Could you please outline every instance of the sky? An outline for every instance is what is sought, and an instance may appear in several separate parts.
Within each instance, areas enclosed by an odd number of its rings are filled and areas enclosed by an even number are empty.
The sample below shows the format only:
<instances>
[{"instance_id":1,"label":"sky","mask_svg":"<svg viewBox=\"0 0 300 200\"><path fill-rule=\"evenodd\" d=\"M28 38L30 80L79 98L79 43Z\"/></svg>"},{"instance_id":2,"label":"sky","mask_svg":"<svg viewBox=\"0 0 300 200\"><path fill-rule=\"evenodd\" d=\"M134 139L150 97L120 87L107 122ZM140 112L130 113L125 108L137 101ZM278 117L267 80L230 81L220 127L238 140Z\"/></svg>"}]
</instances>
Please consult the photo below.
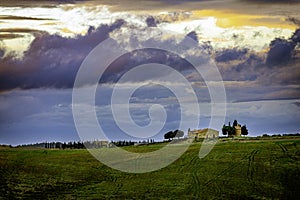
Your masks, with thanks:
<instances>
[{"instance_id":1,"label":"sky","mask_svg":"<svg viewBox=\"0 0 300 200\"><path fill-rule=\"evenodd\" d=\"M38 1L28 0L15 1L3 0L0 4L0 144L10 144L14 145L50 141L76 141L83 138L98 139L94 132L93 126L101 126L108 140L140 140L149 139L162 140L165 132L182 128L186 134L188 128L194 129L210 127L221 131L221 126L209 124L212 118L219 120L217 124L227 123L236 119L242 125L246 124L250 135L295 133L300 131L300 13L300 2L296 0L287 1L255 0L219 0L203 1L189 0L185 1L173 0L98 0L86 1L64 0L54 1L42 0ZM75 79L85 62L98 63L96 68L90 69L87 82L103 70L102 76L98 78L93 107L99 124L89 122L90 105L83 100L79 106L82 122L79 126L84 127L85 133L78 133L74 120L74 100L73 96ZM106 65L114 50L109 48L99 52L100 56L88 57L95 47L111 39L127 52ZM214 85L224 85L226 97L217 100L216 106L212 106L214 96L224 94L210 89ZM184 46L180 55L166 50ZM193 66L188 60L196 60L199 65ZM226 113L224 114L220 103L225 103ZM150 46L161 47L162 49L141 48ZM139 125L138 129L132 129L132 123ZM113 91L120 91L116 99ZM197 105L192 101L195 93ZM180 76L185 78L186 82L181 82ZM141 71L138 66L144 67ZM162 65L170 67L165 69ZM132 88L136 89L130 94ZM216 78L220 73L220 79Z\"/></svg>"}]
</instances>

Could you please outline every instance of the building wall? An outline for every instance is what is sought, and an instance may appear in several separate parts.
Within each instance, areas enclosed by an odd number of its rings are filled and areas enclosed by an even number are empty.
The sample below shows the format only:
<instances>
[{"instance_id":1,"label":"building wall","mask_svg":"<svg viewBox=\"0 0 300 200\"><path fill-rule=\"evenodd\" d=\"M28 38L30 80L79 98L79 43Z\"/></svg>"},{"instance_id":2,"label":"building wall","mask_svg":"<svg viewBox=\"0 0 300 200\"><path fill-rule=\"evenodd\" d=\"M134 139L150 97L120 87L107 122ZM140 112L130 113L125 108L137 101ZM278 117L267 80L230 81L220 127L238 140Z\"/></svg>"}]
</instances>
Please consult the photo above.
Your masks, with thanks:
<instances>
[{"instance_id":1,"label":"building wall","mask_svg":"<svg viewBox=\"0 0 300 200\"><path fill-rule=\"evenodd\" d=\"M207 129L193 130L188 132L188 137L191 138L204 138L202 139L209 138L218 138L219 136L219 131L212 129L205 128Z\"/></svg>"},{"instance_id":2,"label":"building wall","mask_svg":"<svg viewBox=\"0 0 300 200\"><path fill-rule=\"evenodd\" d=\"M234 127L235 129L235 136L241 136L241 126L239 125Z\"/></svg>"}]
</instances>

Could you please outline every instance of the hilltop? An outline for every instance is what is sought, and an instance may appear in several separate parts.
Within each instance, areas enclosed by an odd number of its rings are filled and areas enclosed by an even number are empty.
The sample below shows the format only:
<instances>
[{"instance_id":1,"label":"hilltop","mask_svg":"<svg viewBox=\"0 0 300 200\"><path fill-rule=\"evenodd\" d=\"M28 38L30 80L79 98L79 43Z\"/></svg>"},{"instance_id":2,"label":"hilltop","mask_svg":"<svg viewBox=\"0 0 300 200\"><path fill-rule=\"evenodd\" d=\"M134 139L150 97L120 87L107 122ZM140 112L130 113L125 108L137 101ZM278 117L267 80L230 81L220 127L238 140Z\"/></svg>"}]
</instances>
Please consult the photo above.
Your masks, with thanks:
<instances>
[{"instance_id":1,"label":"hilltop","mask_svg":"<svg viewBox=\"0 0 300 200\"><path fill-rule=\"evenodd\" d=\"M245 143L238 140L221 140L205 158L199 159L198 155L201 142L194 142L183 156L167 167L155 172L140 174L130 174L111 169L101 163L93 157L84 149L72 149L61 150L6 148L1 149L0 160L0 198L24 198L81 199L92 198L101 199L105 198L112 199L153 199L157 198L166 199L260 199L264 198L275 199L291 199L299 197L300 159L300 137L287 139L249 140ZM149 145L122 147L133 152L140 152L153 151L162 147L166 143L158 143Z\"/></svg>"}]
</instances>

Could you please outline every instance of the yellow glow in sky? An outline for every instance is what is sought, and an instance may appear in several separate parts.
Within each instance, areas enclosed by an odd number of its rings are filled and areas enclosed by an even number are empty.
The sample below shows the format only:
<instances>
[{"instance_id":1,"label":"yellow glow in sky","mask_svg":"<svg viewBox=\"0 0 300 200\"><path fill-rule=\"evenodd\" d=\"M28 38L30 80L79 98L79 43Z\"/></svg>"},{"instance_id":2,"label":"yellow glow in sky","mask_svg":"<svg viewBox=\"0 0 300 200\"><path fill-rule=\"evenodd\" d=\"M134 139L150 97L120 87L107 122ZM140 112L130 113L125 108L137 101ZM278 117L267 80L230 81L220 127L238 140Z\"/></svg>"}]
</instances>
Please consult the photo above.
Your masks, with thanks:
<instances>
[{"instance_id":1,"label":"yellow glow in sky","mask_svg":"<svg viewBox=\"0 0 300 200\"><path fill-rule=\"evenodd\" d=\"M243 14L234 12L229 10L221 10L223 11L217 10L202 10L198 11L193 11L192 13L194 18L205 17L214 16L217 20L216 25L220 27L225 28L235 27L237 28L243 26L262 26L270 28L278 28L295 30L298 27L294 24L290 23L286 21L284 16L277 16L257 15Z\"/></svg>"}]
</instances>

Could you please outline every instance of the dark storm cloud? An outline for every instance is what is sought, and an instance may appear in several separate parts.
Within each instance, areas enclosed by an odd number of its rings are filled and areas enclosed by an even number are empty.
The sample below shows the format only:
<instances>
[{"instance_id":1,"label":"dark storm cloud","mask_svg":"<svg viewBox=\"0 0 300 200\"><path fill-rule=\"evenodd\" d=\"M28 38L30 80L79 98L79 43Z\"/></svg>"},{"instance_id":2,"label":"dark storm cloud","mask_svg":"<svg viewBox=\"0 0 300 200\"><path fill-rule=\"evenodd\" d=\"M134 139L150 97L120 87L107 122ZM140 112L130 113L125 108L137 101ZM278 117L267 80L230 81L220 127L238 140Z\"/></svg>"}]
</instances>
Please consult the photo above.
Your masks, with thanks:
<instances>
[{"instance_id":1,"label":"dark storm cloud","mask_svg":"<svg viewBox=\"0 0 300 200\"><path fill-rule=\"evenodd\" d=\"M2 58L4 56L5 52L4 50L0 48L0 58Z\"/></svg>"},{"instance_id":2,"label":"dark storm cloud","mask_svg":"<svg viewBox=\"0 0 300 200\"><path fill-rule=\"evenodd\" d=\"M295 50L296 46L300 43L300 29L297 29L290 39L286 40L286 39L277 38L270 43L270 49L267 55L267 59L266 62L268 66L275 66L279 64L285 64L289 62L292 58L293 54L296 53Z\"/></svg>"},{"instance_id":3,"label":"dark storm cloud","mask_svg":"<svg viewBox=\"0 0 300 200\"><path fill-rule=\"evenodd\" d=\"M124 24L124 20L120 20L111 25L103 25L96 29L90 28L88 32L85 36L78 36L75 38L66 38L56 35L50 35L47 33L42 33L36 36L30 47L25 53L23 59L15 59L13 55L7 55L0 60L0 91L10 90L16 88L26 89L37 88L72 88L76 74L80 65L86 56L95 46L108 37L111 32L119 28ZM269 52L265 53L252 52L250 49L239 49L235 48L219 50L213 54L218 67L225 81L252 81L259 85L274 84L285 86L291 84L299 84L300 77L299 64L295 58L295 50L300 38L300 30L296 30L290 39L276 39L271 42ZM193 68L187 61L169 52L161 51L150 49L144 49L130 52L115 60L110 66L100 81L102 83L110 82L114 83L126 72L136 66L148 63L158 63L167 65L179 71L187 77L189 81L204 81L195 78L191 72ZM152 39L154 43L159 43L163 46L177 44L175 40L171 39L160 40L160 38ZM207 53L213 52L212 46L208 43L199 43ZM182 42L189 38L198 41L197 33L191 32L186 35ZM33 33L37 30L27 29L14 29L14 32L25 33ZM156 26L154 18L149 17L146 22L150 26ZM298 95L297 91L292 94L286 93L288 98L294 98ZM138 36L130 35L130 41L136 40L138 42ZM193 52L189 51L189 56L199 56ZM277 93L273 97L280 96L286 95Z\"/></svg>"},{"instance_id":4,"label":"dark storm cloud","mask_svg":"<svg viewBox=\"0 0 300 200\"><path fill-rule=\"evenodd\" d=\"M197 33L194 31L193 31L189 33L188 32L187 37L188 37L192 39L198 43L199 42L198 39Z\"/></svg>"},{"instance_id":5,"label":"dark storm cloud","mask_svg":"<svg viewBox=\"0 0 300 200\"><path fill-rule=\"evenodd\" d=\"M20 88L24 89L46 87L61 88L72 88L76 74L81 63L87 54L100 42L108 37L110 32L120 27L124 22L121 20L110 26L104 25L95 30L91 28L86 36L79 36L76 38L66 38L56 35L43 34L37 37L32 43L28 51L26 51L23 60L18 60L11 56L4 57L0 62L1 66L0 73L0 88L2 91L16 88ZM280 50L277 56L273 59L269 56L266 60L263 54L254 53L247 49L225 49L215 53L215 59L222 75L225 81L255 81L261 84L278 84L280 85L299 84L300 76L297 70L297 64L288 64L281 68L282 62L277 57L288 60L292 60L291 53L294 48L283 49L279 44ZM130 69L141 64L152 63L158 63L170 66L186 75L190 80L195 81L194 77L187 74L194 68L185 60L169 52L161 51L150 49L144 49L130 52L115 60L110 66L100 81L103 82L115 82L126 72ZM271 44L271 48L267 55L273 55L278 41L279 41L292 47L299 42L299 30L298 29L289 40L282 40L275 39ZM277 66L275 71L269 68L270 59ZM174 43L171 39L163 42L167 45ZM185 37L196 38L195 34L190 33ZM282 55L289 54L287 58ZM154 41L158 43L163 41Z\"/></svg>"},{"instance_id":6,"label":"dark storm cloud","mask_svg":"<svg viewBox=\"0 0 300 200\"><path fill-rule=\"evenodd\" d=\"M6 56L0 60L0 91L10 90L16 88L26 89L37 88L69 88L73 87L75 78L80 65L89 52L98 44L105 39L109 37L109 33L123 25L124 21L120 20L110 26L106 25L102 25L97 29L90 28L87 35L74 38L66 38L56 35L50 35L46 33L37 36L31 44L21 60L15 59L13 55ZM158 63L170 66L186 75L191 72L188 70L195 70L191 64L181 57L170 52L154 49L144 49L133 51L125 54L114 61L107 69L101 78L100 83L115 83L124 73L138 65L153 63ZM177 45L176 39L170 39L162 41L158 38L156 39L150 39L152 44L161 44L161 46ZM189 38L196 38L196 34L190 33L183 39L182 43ZM193 77L193 81L201 81L197 78ZM195 57L191 51L189 56ZM207 49L207 44L202 47ZM133 38L140 36L131 36ZM195 55L200 59L199 55Z\"/></svg>"},{"instance_id":7,"label":"dark storm cloud","mask_svg":"<svg viewBox=\"0 0 300 200\"><path fill-rule=\"evenodd\" d=\"M297 29L290 39L293 44L296 45L298 44L296 43L300 43L300 29Z\"/></svg>"},{"instance_id":8,"label":"dark storm cloud","mask_svg":"<svg viewBox=\"0 0 300 200\"><path fill-rule=\"evenodd\" d=\"M217 52L216 55L215 60L218 62L226 62L239 59L239 60L248 53L248 49L239 49L233 48L235 49L226 49L220 52Z\"/></svg>"},{"instance_id":9,"label":"dark storm cloud","mask_svg":"<svg viewBox=\"0 0 300 200\"><path fill-rule=\"evenodd\" d=\"M222 55L218 58L216 63L222 75L224 81L227 81L226 85L227 97L229 101L232 100L237 102L242 101L278 100L296 99L300 99L300 91L295 85L300 85L300 68L299 55L295 55L294 51L288 48L288 52L293 55L283 60L282 59L286 53L287 52L283 51L277 55L280 58L275 58L271 61L275 64L270 66L270 60L267 60L267 55L274 53L273 46L267 54L248 51L244 54L239 52L239 50L228 49L218 52L217 56ZM295 36L299 31L295 31L293 42L299 39ZM292 39L289 40L291 44ZM277 41L277 39L272 42ZM227 62L220 62L225 61Z\"/></svg>"},{"instance_id":10,"label":"dark storm cloud","mask_svg":"<svg viewBox=\"0 0 300 200\"><path fill-rule=\"evenodd\" d=\"M240 60L229 61L228 63L222 62L218 62L216 63L222 75L224 81L237 81L237 87L240 88L251 86L256 88L262 86L271 85L283 87L280 89L282 89L290 85L296 85L300 84L300 73L299 69L300 65L299 61L295 60L287 64L279 64L271 67L266 64L266 60L263 55L253 53L249 53L246 57ZM286 94L281 94L277 93L277 96L284 96L290 98L300 97L300 93L299 90L294 90L291 87L288 91L285 91ZM263 91L266 92L271 93L272 89L268 91ZM293 94L289 92L293 90ZM250 83L255 85L249 85ZM245 84L242 83L245 82Z\"/></svg>"},{"instance_id":11,"label":"dark storm cloud","mask_svg":"<svg viewBox=\"0 0 300 200\"><path fill-rule=\"evenodd\" d=\"M38 35L31 44L28 50L24 54L23 59L17 59L12 55L6 56L0 60L0 91L3 91L18 88L26 89L33 88L47 87L66 88L72 87L78 68L87 54L100 42L109 37L109 33L118 28L125 22L123 20L119 20L111 25L103 25L96 29L90 28L87 35L74 38L66 38L56 35L52 35L45 33Z\"/></svg>"},{"instance_id":12,"label":"dark storm cloud","mask_svg":"<svg viewBox=\"0 0 300 200\"><path fill-rule=\"evenodd\" d=\"M274 66L280 64L285 64L290 61L291 57L292 57L292 53L295 47L292 42L289 41L284 39L278 38L276 38L276 39L272 41L270 45L270 49L268 53L266 62L268 66Z\"/></svg>"},{"instance_id":13,"label":"dark storm cloud","mask_svg":"<svg viewBox=\"0 0 300 200\"><path fill-rule=\"evenodd\" d=\"M139 50L135 50L130 52L123 55L117 59L108 67L106 71L103 75L100 81L102 83L108 83L106 82L112 83L117 82L120 77L130 69L143 64L154 63L162 64L164 65L171 66L172 68L182 72L185 71L192 70L193 68L191 64L177 55L173 54L173 53L162 50L154 49L143 49ZM143 81L141 77L136 77L136 81ZM176 42L171 40L166 43L173 44ZM159 40L155 42L160 42ZM160 75L163 76L163 74Z\"/></svg>"},{"instance_id":14,"label":"dark storm cloud","mask_svg":"<svg viewBox=\"0 0 300 200\"><path fill-rule=\"evenodd\" d=\"M150 27L156 27L157 26L157 22L155 18L153 16L149 16L146 20L147 26Z\"/></svg>"},{"instance_id":15,"label":"dark storm cloud","mask_svg":"<svg viewBox=\"0 0 300 200\"><path fill-rule=\"evenodd\" d=\"M223 55L220 51L221 58L218 58L219 62L216 62L217 66L218 66L223 78L223 80L228 81L254 81L260 76L264 73L262 72L269 69L264 67L264 59L261 55L257 55L254 53L248 53L248 54L241 57L240 53L234 54L238 56L239 57L233 58L231 50L230 50L225 49ZM228 54L228 52L231 52L229 57L227 58L224 56Z\"/></svg>"},{"instance_id":16,"label":"dark storm cloud","mask_svg":"<svg viewBox=\"0 0 300 200\"><path fill-rule=\"evenodd\" d=\"M215 56L215 60L225 81L253 81L259 85L281 85L283 86L296 84L300 84L300 69L299 71L300 64L298 59L300 55L297 55L296 47L300 40L300 31L298 28L289 39L285 39L275 38L270 44L270 49L266 54L264 53L253 52L246 49L226 49L216 52ZM292 93L286 93L290 98L300 97L299 91L298 90ZM281 96L285 96L282 93Z\"/></svg>"}]
</instances>

